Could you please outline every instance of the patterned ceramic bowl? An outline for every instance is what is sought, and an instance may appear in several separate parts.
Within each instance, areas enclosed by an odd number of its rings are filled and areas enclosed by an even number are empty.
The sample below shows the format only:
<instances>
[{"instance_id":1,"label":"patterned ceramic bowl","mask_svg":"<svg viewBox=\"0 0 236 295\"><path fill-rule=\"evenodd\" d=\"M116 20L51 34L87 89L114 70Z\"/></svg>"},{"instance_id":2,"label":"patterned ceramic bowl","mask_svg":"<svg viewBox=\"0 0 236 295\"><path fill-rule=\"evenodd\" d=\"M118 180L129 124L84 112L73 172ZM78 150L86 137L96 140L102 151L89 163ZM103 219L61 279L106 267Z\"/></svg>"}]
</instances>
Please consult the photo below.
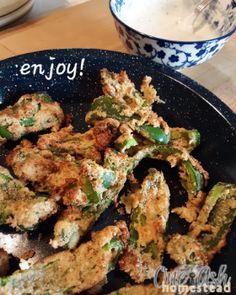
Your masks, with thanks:
<instances>
[{"instance_id":1,"label":"patterned ceramic bowl","mask_svg":"<svg viewBox=\"0 0 236 295\"><path fill-rule=\"evenodd\" d=\"M196 10L197 4L202 0L150 0L146 1L140 0L110 0L110 9L115 21L116 27L121 39L129 52L147 57L154 61L171 67L175 69L179 69L196 65L208 60L222 48L228 39L236 30L236 0L213 0L201 10ZM162 5L161 9L158 5Z\"/></svg>"}]
</instances>

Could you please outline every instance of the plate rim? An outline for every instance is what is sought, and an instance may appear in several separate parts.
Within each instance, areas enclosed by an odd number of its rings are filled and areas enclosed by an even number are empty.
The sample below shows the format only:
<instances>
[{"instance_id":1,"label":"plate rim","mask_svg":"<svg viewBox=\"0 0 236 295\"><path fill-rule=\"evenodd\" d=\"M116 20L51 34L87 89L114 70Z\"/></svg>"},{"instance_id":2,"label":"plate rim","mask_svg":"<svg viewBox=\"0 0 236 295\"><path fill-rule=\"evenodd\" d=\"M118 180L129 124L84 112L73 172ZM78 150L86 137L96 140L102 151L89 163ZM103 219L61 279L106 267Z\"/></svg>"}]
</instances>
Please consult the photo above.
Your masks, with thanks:
<instances>
[{"instance_id":1,"label":"plate rim","mask_svg":"<svg viewBox=\"0 0 236 295\"><path fill-rule=\"evenodd\" d=\"M42 54L45 56L52 54L53 52L58 53L66 53L79 52L88 52L92 57L92 54L110 54L124 57L125 58L135 59L143 63L143 62L149 64L153 67L157 68L161 73L170 78L178 82L191 91L199 96L216 112L227 122L234 132L236 132L236 113L224 102L212 92L202 85L196 81L185 75L165 65L157 63L145 57L130 54L117 51L103 49L91 48L53 48L49 49L46 49L29 52L9 57L5 59L0 60L0 69L5 63L12 62L16 59L21 58L29 58L35 55Z\"/></svg>"}]
</instances>

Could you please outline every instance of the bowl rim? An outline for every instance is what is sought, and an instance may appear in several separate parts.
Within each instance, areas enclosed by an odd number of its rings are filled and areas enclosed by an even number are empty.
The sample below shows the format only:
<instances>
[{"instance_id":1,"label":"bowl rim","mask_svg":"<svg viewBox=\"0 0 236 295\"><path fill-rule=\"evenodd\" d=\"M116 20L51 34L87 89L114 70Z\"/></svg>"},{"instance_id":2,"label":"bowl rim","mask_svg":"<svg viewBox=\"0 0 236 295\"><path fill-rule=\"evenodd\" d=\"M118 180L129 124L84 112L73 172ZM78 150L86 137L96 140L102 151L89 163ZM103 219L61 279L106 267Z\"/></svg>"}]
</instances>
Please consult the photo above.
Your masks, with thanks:
<instances>
[{"instance_id":1,"label":"bowl rim","mask_svg":"<svg viewBox=\"0 0 236 295\"><path fill-rule=\"evenodd\" d=\"M236 24L235 27L233 29L226 34L222 36L210 39L194 41L182 41L167 39L162 38L153 36L142 32L131 27L121 20L113 10L112 7L112 2L117 0L109 0L109 8L111 13L116 20L133 32L143 36L144 37L149 38L155 40L160 40L164 42L174 43L187 44L203 43L225 39L229 38L232 35L236 32Z\"/></svg>"}]
</instances>

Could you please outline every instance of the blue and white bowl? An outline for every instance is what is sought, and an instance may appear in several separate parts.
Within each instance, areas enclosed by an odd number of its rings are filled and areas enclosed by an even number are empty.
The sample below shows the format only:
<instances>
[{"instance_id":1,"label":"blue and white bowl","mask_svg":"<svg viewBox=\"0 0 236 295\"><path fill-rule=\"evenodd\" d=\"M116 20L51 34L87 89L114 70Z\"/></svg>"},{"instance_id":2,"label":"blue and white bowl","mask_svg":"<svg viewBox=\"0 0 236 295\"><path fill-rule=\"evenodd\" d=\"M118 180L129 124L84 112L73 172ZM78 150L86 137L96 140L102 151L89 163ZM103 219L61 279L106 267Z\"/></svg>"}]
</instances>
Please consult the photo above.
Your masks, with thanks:
<instances>
[{"instance_id":1,"label":"blue and white bowl","mask_svg":"<svg viewBox=\"0 0 236 295\"><path fill-rule=\"evenodd\" d=\"M200 0L152 0L157 6L166 1L170 5L173 1L173 8L170 12L177 7L179 13L185 10L185 16L179 15L176 23L181 21L186 25L186 7L190 7L189 16L193 15L189 23L190 17L188 19L188 25L194 27L191 29L196 31L196 26L207 26L213 33L213 35L206 35L201 38L195 39L193 34L179 40L168 37L168 31L175 35L175 27L171 21L172 26L159 26L155 34L149 34L154 25L151 21L155 18L155 9L149 9L150 13L147 17L147 10L145 16L145 29L140 29L139 24L141 18L144 18L143 7L138 7L151 0L146 1L142 0L110 0L110 9L115 21L115 25L121 39L130 53L144 56L151 59L156 62L169 66L175 69L185 68L199 64L207 60L221 50L228 39L236 30L236 0L211 0L211 2L201 13L197 13L194 9ZM188 5L182 10L181 5ZM192 1L192 6L188 4ZM132 23L128 20L132 19ZM150 23L150 28L147 27Z\"/></svg>"}]
</instances>

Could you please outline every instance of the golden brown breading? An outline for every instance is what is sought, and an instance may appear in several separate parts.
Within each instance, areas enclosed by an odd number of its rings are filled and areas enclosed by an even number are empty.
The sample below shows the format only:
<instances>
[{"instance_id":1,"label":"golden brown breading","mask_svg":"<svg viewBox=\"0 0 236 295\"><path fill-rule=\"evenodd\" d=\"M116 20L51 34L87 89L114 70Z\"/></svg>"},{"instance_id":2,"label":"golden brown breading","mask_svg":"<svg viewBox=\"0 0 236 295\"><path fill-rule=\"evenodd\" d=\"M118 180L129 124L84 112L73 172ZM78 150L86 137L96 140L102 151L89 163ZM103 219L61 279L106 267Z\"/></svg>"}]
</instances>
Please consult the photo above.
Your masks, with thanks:
<instances>
[{"instance_id":1,"label":"golden brown breading","mask_svg":"<svg viewBox=\"0 0 236 295\"><path fill-rule=\"evenodd\" d=\"M0 211L0 224L8 224L15 228L22 230L32 230L41 221L45 220L57 211L57 205L55 201L46 195L37 195L32 191L27 188L22 182L12 177L12 176L6 168L0 166L0 204L1 202Z\"/></svg>"},{"instance_id":2,"label":"golden brown breading","mask_svg":"<svg viewBox=\"0 0 236 295\"><path fill-rule=\"evenodd\" d=\"M6 164L12 168L16 176L26 183L31 182L39 191L43 191L46 186L47 186L45 182L48 177L51 173L56 172L59 168L55 158L51 151L47 150L40 150L30 142L27 140L23 140L20 144L15 147L6 157Z\"/></svg>"},{"instance_id":3,"label":"golden brown breading","mask_svg":"<svg viewBox=\"0 0 236 295\"><path fill-rule=\"evenodd\" d=\"M122 270L128 273L134 281L139 283L144 281L146 279L150 279L154 277L157 267L162 263L162 259L165 246L164 235L169 214L169 189L165 181L163 174L154 169L150 169L148 175L143 182L140 188L131 193L127 197L123 197L123 201L125 204L126 210L129 214L132 211L130 229L130 243L119 263Z\"/></svg>"},{"instance_id":4,"label":"golden brown breading","mask_svg":"<svg viewBox=\"0 0 236 295\"><path fill-rule=\"evenodd\" d=\"M97 162L101 162L101 152L112 143L112 141L116 135L119 126L119 122L115 120L111 119L107 119L96 123L95 126L84 133L72 133L72 127L70 126L62 129L58 132L44 135L42 135L38 141L37 146L41 149L48 149L57 152L65 152L70 154L75 155L79 158L83 157L94 160Z\"/></svg>"},{"instance_id":5,"label":"golden brown breading","mask_svg":"<svg viewBox=\"0 0 236 295\"><path fill-rule=\"evenodd\" d=\"M135 86L133 82L131 82L127 75L126 71L122 71L119 73L109 72L108 69L104 68L105 69L102 69L100 73L101 79L102 88L104 95L106 95L114 97L122 100L124 96L128 94L133 92L135 90Z\"/></svg>"},{"instance_id":6,"label":"golden brown breading","mask_svg":"<svg viewBox=\"0 0 236 295\"><path fill-rule=\"evenodd\" d=\"M196 220L199 213L201 209L205 199L206 194L204 192L200 191L197 195L193 197L189 197L189 198L185 204L185 206L179 207L177 207L171 210L172 213L176 213L180 218L184 219L188 222L191 223Z\"/></svg>"},{"instance_id":7,"label":"golden brown breading","mask_svg":"<svg viewBox=\"0 0 236 295\"><path fill-rule=\"evenodd\" d=\"M109 72L106 68L101 71L101 83L103 87L103 91L104 95L94 99L91 109L86 115L85 121L93 125L100 120L107 118L113 118L118 120L122 123L128 124L131 129L138 131L138 128L144 124L150 125L154 127L162 127L167 135L169 132L169 128L167 123L152 110L152 105L155 101L159 101L156 95L156 91L152 85L150 85L151 79L150 77L144 77L141 88L144 95L136 89L134 83L129 78L126 72L122 71L119 73Z\"/></svg>"},{"instance_id":8,"label":"golden brown breading","mask_svg":"<svg viewBox=\"0 0 236 295\"><path fill-rule=\"evenodd\" d=\"M81 244L78 248L73 251L68 250L60 252L51 256L47 257L42 261L37 263L27 270L23 271L17 271L5 279L5 285L0 281L0 293L13 295L30 294L39 295L48 293L53 294L77 294L85 290L90 289L106 279L107 274L113 269L118 258L126 246L128 237L128 231L124 221L119 221L115 226L108 226L101 231L93 233L91 240L86 243Z\"/></svg>"},{"instance_id":9,"label":"golden brown breading","mask_svg":"<svg viewBox=\"0 0 236 295\"><path fill-rule=\"evenodd\" d=\"M64 114L58 103L53 101L47 94L43 93L36 93L34 94L27 94L22 96L13 106L9 106L0 112L0 142L3 143L9 140L17 140L26 134L39 131L44 130L51 128L53 131L57 131L61 125L64 119Z\"/></svg>"},{"instance_id":10,"label":"golden brown breading","mask_svg":"<svg viewBox=\"0 0 236 295\"><path fill-rule=\"evenodd\" d=\"M54 226L54 236L52 240L50 240L50 244L51 244L53 248L64 247L62 248L74 249L77 245L82 236L84 236L95 222L96 218L95 214L91 214L84 212L79 208L69 206L64 210Z\"/></svg>"},{"instance_id":11,"label":"golden brown breading","mask_svg":"<svg viewBox=\"0 0 236 295\"><path fill-rule=\"evenodd\" d=\"M51 188L56 183L57 187L54 191L54 194L58 195L58 198L62 198L64 204L74 206L86 206L94 204L98 204L103 194L109 187L113 185L116 180L116 174L111 169L107 169L93 161L88 159L83 159L78 164L74 163L71 165L72 169L69 168L68 175L65 170L65 169L53 174L49 176L49 184ZM74 178L72 175L71 171L75 172ZM61 171L63 173L61 178L57 176L61 175ZM60 183L61 179L65 184Z\"/></svg>"},{"instance_id":12,"label":"golden brown breading","mask_svg":"<svg viewBox=\"0 0 236 295\"><path fill-rule=\"evenodd\" d=\"M86 206L90 203L98 203L100 198L105 190L112 185L115 180L115 172L109 169L104 168L92 160L88 159L76 160L69 154L55 154L48 150L42 150L33 145L28 141L24 141L14 149L7 157L7 163L13 168L14 172L20 179L30 183L39 191L47 191L58 200L62 199L63 203L68 206Z\"/></svg>"},{"instance_id":13,"label":"golden brown breading","mask_svg":"<svg viewBox=\"0 0 236 295\"><path fill-rule=\"evenodd\" d=\"M208 261L206 251L200 242L199 242L195 239L189 236L185 235L176 234L172 236L167 245L166 251L175 262L179 265L185 265L189 264L204 265L208 264Z\"/></svg>"},{"instance_id":14,"label":"golden brown breading","mask_svg":"<svg viewBox=\"0 0 236 295\"><path fill-rule=\"evenodd\" d=\"M69 207L63 212L55 226L54 231L54 239L50 242L54 248L60 247L65 247L74 248L77 244L79 240L91 227L104 211L110 204L112 202L116 202L117 198L125 183L127 178L128 173L130 173L146 155L146 151L141 151L136 155L132 158L125 154L116 151L109 148L107 148L105 152L104 159L104 168L111 170L116 174L115 182L104 192L98 203L89 203L87 207L83 208L73 207Z\"/></svg>"},{"instance_id":15,"label":"golden brown breading","mask_svg":"<svg viewBox=\"0 0 236 295\"><path fill-rule=\"evenodd\" d=\"M208 172L202 167L200 162L193 157L189 155L188 161L182 161L179 166L179 172L180 180L188 195L188 199L185 206L174 208L171 212L178 214L182 218L191 223L196 219L198 215L206 196L202 190L206 187L209 177Z\"/></svg>"}]
</instances>

